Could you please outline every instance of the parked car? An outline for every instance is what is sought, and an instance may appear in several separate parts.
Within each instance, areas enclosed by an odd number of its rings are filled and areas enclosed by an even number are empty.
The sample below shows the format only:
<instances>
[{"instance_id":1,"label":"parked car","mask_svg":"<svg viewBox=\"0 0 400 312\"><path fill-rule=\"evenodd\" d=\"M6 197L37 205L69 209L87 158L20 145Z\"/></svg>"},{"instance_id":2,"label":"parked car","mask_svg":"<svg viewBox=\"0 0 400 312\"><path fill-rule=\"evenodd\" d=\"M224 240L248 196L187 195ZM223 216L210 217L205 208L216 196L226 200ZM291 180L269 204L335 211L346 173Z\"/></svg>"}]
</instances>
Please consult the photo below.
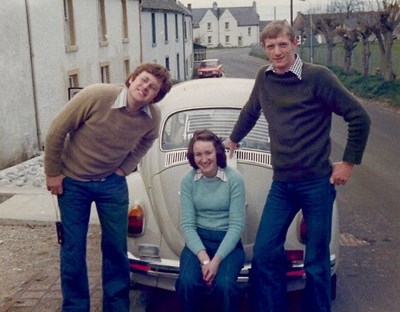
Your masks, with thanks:
<instances>
[{"instance_id":1,"label":"parked car","mask_svg":"<svg viewBox=\"0 0 400 312\"><path fill-rule=\"evenodd\" d=\"M201 62L197 71L198 76L199 78L212 77L222 77L223 71L223 67L219 60L220 59L208 59L201 61Z\"/></svg>"},{"instance_id":2,"label":"parked car","mask_svg":"<svg viewBox=\"0 0 400 312\"><path fill-rule=\"evenodd\" d=\"M254 83L253 79L243 79L227 78L219 80L192 80L175 85L163 101L158 104L161 110L162 120L159 138L138 166L138 170L127 177L130 193L130 202L128 244L131 274L134 283L171 290L173 290L179 271L179 256L184 245L184 240L180 231L179 218L179 197L180 179L190 168L186 156L188 142L196 130L207 128L213 131L223 138L228 138L242 107L248 98ZM243 174L246 187L246 220L242 240L246 254L246 262L238 279L238 283L247 283L253 254L252 250L267 193L270 187L272 176L270 146L267 121L261 116L253 130L240 143L240 149L236 150L234 157L227 164L236 168ZM285 245L291 264L288 270L288 291L300 290L305 287L304 257L306 228L300 211L290 226ZM338 265L339 245L338 211L335 203L332 224L331 257L332 287L336 291L336 270Z\"/></svg>"}]
</instances>

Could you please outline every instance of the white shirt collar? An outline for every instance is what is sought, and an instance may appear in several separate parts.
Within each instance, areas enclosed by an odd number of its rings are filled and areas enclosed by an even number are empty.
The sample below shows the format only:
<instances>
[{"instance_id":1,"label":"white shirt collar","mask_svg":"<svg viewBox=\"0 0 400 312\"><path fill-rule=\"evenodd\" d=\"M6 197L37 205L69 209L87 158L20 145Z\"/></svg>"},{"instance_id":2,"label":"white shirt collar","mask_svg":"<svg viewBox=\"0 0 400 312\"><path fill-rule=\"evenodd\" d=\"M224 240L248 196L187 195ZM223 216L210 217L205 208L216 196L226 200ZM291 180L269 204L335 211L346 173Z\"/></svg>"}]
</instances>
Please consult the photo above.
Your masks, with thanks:
<instances>
[{"instance_id":1,"label":"white shirt collar","mask_svg":"<svg viewBox=\"0 0 400 312\"><path fill-rule=\"evenodd\" d=\"M127 108L127 99L128 89L125 85L124 87L111 107L111 109ZM152 117L152 115L148 104L140 110L146 113L151 119Z\"/></svg>"},{"instance_id":2,"label":"white shirt collar","mask_svg":"<svg viewBox=\"0 0 400 312\"><path fill-rule=\"evenodd\" d=\"M217 173L215 177L220 179L225 182L227 181L227 178L224 169L218 167ZM200 169L197 169L196 173L194 177L194 181L198 181L199 180L203 177L205 177L201 171Z\"/></svg>"},{"instance_id":3,"label":"white shirt collar","mask_svg":"<svg viewBox=\"0 0 400 312\"><path fill-rule=\"evenodd\" d=\"M294 62L288 70L287 72L291 72L297 76L300 81L302 78L302 70L303 62L300 57L296 54L295 62ZM272 64L267 67L266 72L271 71L275 73L276 73L276 69L275 68Z\"/></svg>"}]
</instances>

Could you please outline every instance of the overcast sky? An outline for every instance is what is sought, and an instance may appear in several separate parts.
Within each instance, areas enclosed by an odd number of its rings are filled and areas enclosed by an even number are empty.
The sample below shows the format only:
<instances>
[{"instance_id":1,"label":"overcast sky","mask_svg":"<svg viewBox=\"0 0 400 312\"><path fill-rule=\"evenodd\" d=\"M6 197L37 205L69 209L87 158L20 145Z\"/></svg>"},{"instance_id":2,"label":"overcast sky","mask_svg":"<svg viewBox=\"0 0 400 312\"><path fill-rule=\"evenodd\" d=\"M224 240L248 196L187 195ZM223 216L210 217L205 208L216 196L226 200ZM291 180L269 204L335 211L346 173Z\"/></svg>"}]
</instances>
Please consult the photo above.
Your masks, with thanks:
<instances>
[{"instance_id":1,"label":"overcast sky","mask_svg":"<svg viewBox=\"0 0 400 312\"><path fill-rule=\"evenodd\" d=\"M258 14L260 15L260 19L264 20L285 19L289 21L290 17L290 0L256 0ZM307 14L311 6L315 11L326 11L326 7L330 0L308 0L304 1L298 0L293 0L293 18L295 18L299 10ZM252 6L254 0L215 0L219 7L235 7ZM192 8L211 8L214 0L180 0L180 2L187 6L188 2L192 4Z\"/></svg>"}]
</instances>

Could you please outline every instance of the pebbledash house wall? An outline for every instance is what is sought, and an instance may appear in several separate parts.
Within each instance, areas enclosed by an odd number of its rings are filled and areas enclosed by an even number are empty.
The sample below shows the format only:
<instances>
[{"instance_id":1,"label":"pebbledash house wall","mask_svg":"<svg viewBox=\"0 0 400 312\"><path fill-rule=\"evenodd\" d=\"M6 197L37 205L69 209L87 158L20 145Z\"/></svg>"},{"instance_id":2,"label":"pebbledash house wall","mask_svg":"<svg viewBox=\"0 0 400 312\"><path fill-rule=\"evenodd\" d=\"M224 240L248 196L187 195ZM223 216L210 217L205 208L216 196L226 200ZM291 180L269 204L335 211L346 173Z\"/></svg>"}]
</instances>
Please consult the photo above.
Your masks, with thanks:
<instances>
[{"instance_id":1,"label":"pebbledash house wall","mask_svg":"<svg viewBox=\"0 0 400 312\"><path fill-rule=\"evenodd\" d=\"M126 60L131 70L141 63L140 28L140 13L139 0L126 0L128 27L128 38L123 40L122 21L122 1L104 0L107 30L107 42L100 45L99 34L99 0L72 1L74 16L76 40L76 46L72 49L66 48L64 32L65 19L64 12L64 3L69 1L39 0L2 1L0 13L0 27L3 41L0 47L0 68L2 75L0 90L0 170L38 155L43 149L46 133L54 117L68 100L69 77L71 73L78 75L79 87L101 82L100 65L109 65L110 83L124 83L126 76Z\"/></svg>"}]
</instances>

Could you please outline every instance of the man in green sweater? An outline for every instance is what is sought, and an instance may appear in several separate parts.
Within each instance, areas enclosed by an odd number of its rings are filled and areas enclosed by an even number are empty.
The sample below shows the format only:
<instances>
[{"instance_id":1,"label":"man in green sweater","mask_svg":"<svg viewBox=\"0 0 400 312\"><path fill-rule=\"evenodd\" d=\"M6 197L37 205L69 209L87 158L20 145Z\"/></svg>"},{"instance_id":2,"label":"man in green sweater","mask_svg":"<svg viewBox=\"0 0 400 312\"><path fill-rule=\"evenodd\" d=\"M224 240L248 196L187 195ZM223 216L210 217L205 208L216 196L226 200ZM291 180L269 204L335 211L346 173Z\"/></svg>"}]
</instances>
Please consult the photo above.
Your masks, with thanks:
<instances>
[{"instance_id":1,"label":"man in green sweater","mask_svg":"<svg viewBox=\"0 0 400 312\"><path fill-rule=\"evenodd\" d=\"M287 260L284 247L287 230L297 212L302 209L307 229L307 236L305 260L306 286L303 298L303 311L331 312L330 284L330 253L329 249L333 203L336 195L335 185L344 185L351 176L354 165L361 163L369 132L370 120L366 112L355 97L342 85L331 71L323 66L304 63L296 53L298 42L293 30L286 21L273 21L266 26L261 35L261 44L271 64L263 67L259 70L254 87L248 101L243 108L226 145L231 154L253 127L262 112L269 125L273 171L273 181L266 202L256 238L250 280L255 302L255 311L286 311L286 280ZM340 116L348 123L348 138L342 161L332 164L329 159L331 151L330 132L333 113Z\"/></svg>"},{"instance_id":2,"label":"man in green sweater","mask_svg":"<svg viewBox=\"0 0 400 312\"><path fill-rule=\"evenodd\" d=\"M172 84L169 72L161 65L148 63L141 65L129 76L124 85L96 84L84 88L67 103L56 117L48 131L45 146L45 168L47 189L53 194L58 196L63 232L60 256L61 283L63 296L62 311L90 311L90 299L86 261L86 242L91 206L95 202L102 230L102 257L103 311L129 311L129 294L130 282L126 240L128 205L128 190L125 177L133 171L158 136L160 121L160 113L155 104L159 101L170 91Z\"/></svg>"}]
</instances>

